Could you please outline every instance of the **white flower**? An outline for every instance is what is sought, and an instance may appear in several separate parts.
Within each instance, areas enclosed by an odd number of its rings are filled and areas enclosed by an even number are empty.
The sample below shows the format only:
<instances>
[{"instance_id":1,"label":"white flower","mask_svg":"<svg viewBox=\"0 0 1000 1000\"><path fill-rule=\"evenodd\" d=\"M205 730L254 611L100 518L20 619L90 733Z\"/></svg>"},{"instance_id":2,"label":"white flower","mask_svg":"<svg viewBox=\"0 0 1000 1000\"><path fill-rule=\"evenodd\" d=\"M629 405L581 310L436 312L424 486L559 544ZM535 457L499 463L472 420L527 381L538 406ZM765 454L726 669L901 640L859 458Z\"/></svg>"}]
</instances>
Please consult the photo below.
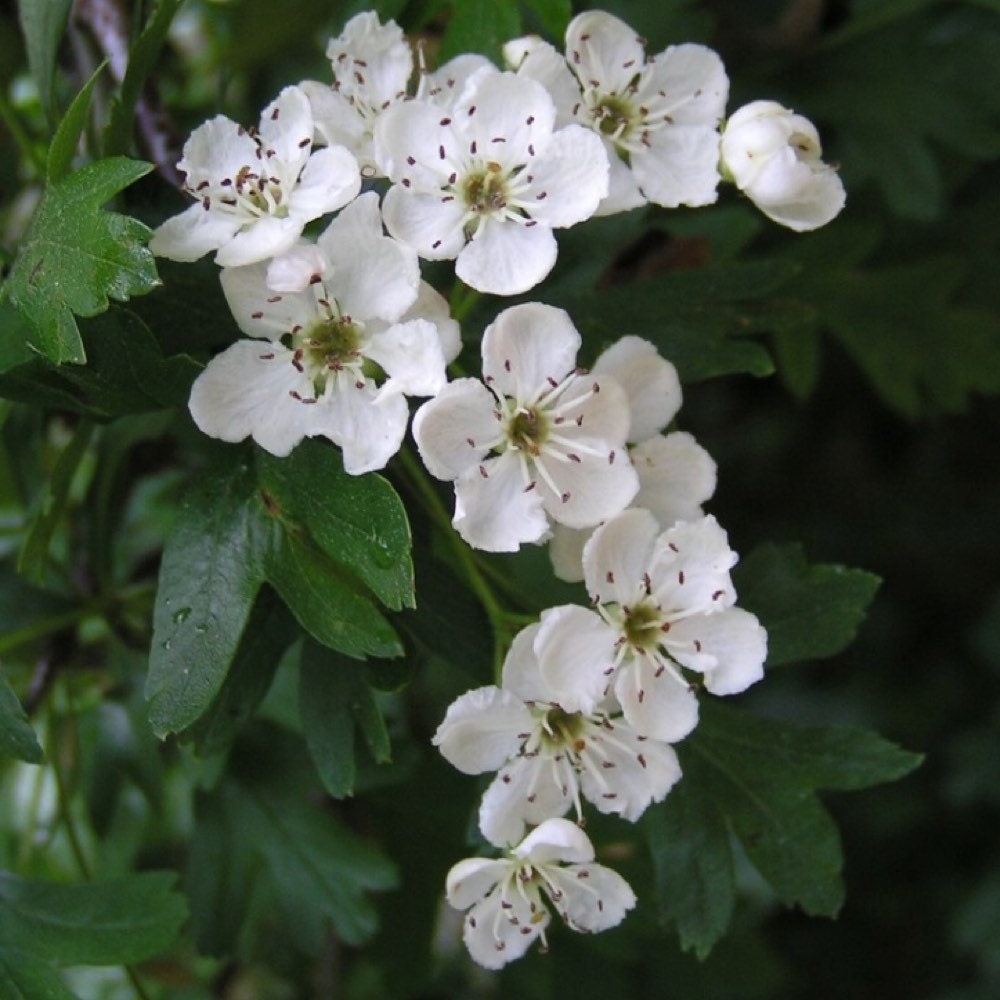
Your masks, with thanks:
<instances>
[{"instance_id":1,"label":"white flower","mask_svg":"<svg viewBox=\"0 0 1000 1000\"><path fill-rule=\"evenodd\" d=\"M405 99L409 81L413 71L413 53L399 26L391 19L383 26L374 12L364 12L357 15L347 22L341 35L329 41L326 53L331 62L335 81L332 87L315 81L304 81L300 86L310 99L317 135L324 144L346 146L357 157L363 176L372 177L377 175L372 146L373 129L378 116L392 104Z\"/></svg>"},{"instance_id":2,"label":"white flower","mask_svg":"<svg viewBox=\"0 0 1000 1000\"><path fill-rule=\"evenodd\" d=\"M561 120L576 120L595 130L606 146L611 172L609 194L598 210L599 216L627 210L649 202L667 207L707 205L715 201L718 181L718 129L728 95L728 80L721 60L713 50L694 44L672 46L652 57L646 55L644 41L626 24L607 12L591 11L576 16L567 28L565 61L549 44L533 39L519 39L505 46L505 56L520 75L539 80L548 88L561 112Z\"/></svg>"},{"instance_id":3,"label":"white flower","mask_svg":"<svg viewBox=\"0 0 1000 1000\"><path fill-rule=\"evenodd\" d=\"M262 114L259 130L247 130L220 114L195 130L186 143L178 167L186 175L185 188L198 202L158 227L148 245L155 254L179 261L193 261L216 249L216 263L230 267L251 264L285 252L295 244L308 222L342 207L356 196L361 186L358 165L351 153L339 146L312 152L314 127L307 97L298 87L285 88Z\"/></svg>"},{"instance_id":4,"label":"white flower","mask_svg":"<svg viewBox=\"0 0 1000 1000\"><path fill-rule=\"evenodd\" d=\"M283 291L266 287L267 264L222 270L223 289L241 330L259 340L241 340L213 359L194 383L189 405L194 421L205 433L231 442L249 436L274 455L285 456L305 436L324 435L342 447L345 469L354 475L382 467L399 448L409 416L405 395L434 395L445 383L445 362L436 326L426 318L406 319L417 303L419 274L416 256L382 233L377 195L368 192L343 210L320 237L316 247L302 242L288 258L300 264L312 260L318 268L303 290L294 290L302 282L297 267L278 268L293 290Z\"/></svg>"},{"instance_id":5,"label":"white flower","mask_svg":"<svg viewBox=\"0 0 1000 1000\"><path fill-rule=\"evenodd\" d=\"M575 808L578 819L582 818L581 795L600 811L636 821L651 802L661 801L681 775L675 751L664 741L645 739L623 719L613 698L605 699L588 712L567 712L563 705L574 693L550 686L540 673L536 647L542 627L565 616L568 606L545 611L541 623L528 626L516 635L503 667L502 687L488 686L461 695L449 708L433 739L446 759L465 774L499 771L483 797L479 814L480 828L486 838L499 847L519 841L527 826ZM559 678L572 686L572 669L581 651L572 635L566 635L562 649L549 653L561 656L568 667Z\"/></svg>"},{"instance_id":6,"label":"white flower","mask_svg":"<svg viewBox=\"0 0 1000 1000\"><path fill-rule=\"evenodd\" d=\"M379 167L393 183L385 197L383 209L387 230L428 260L455 259L457 277L479 291L508 295L527 291L547 275L556 261L557 247L552 230L577 224L590 216L607 192L607 161L600 141L579 125L553 131L555 109L545 89L538 82L485 68L473 73L450 110L421 99L394 105L381 114L375 128L375 152Z\"/></svg>"},{"instance_id":7,"label":"white flower","mask_svg":"<svg viewBox=\"0 0 1000 1000\"><path fill-rule=\"evenodd\" d=\"M412 431L425 466L436 478L455 481L456 503L453 524L471 546L490 551L515 551L522 544L541 541L548 533L549 519L576 527L592 526L623 509L638 490L638 480L624 449L629 419L628 403L621 389L611 377L586 375L575 368L580 336L564 311L534 302L505 309L485 331L482 344L484 384L468 377L452 382L416 412Z\"/></svg>"},{"instance_id":8,"label":"white flower","mask_svg":"<svg viewBox=\"0 0 1000 1000\"><path fill-rule=\"evenodd\" d=\"M728 572L737 560L724 532L711 515L694 522L680 522L663 532L649 511L630 508L597 529L583 551L585 583L596 610L568 606L563 615L543 621L534 646L545 681L563 693L561 704L568 711L590 712L612 690L626 719L639 734L673 743L686 736L697 724L698 701L685 671L701 673L706 690L719 695L738 693L762 677L767 635L754 615L735 607L735 592ZM572 659L564 654L570 642L579 653Z\"/></svg>"},{"instance_id":9,"label":"white flower","mask_svg":"<svg viewBox=\"0 0 1000 1000\"><path fill-rule=\"evenodd\" d=\"M844 207L846 196L842 182L835 168L823 162L819 135L811 122L773 101L755 101L741 108L730 117L723 133L720 148L723 170L766 216L778 223L800 232L816 229L833 219Z\"/></svg>"},{"instance_id":10,"label":"white flower","mask_svg":"<svg viewBox=\"0 0 1000 1000\"><path fill-rule=\"evenodd\" d=\"M498 969L524 955L536 938L546 945L545 931L551 919L547 898L570 928L582 933L596 933L618 925L637 902L630 885L613 870L594 862L594 849L588 837L573 822L551 818L537 827L503 859L468 858L455 864L446 877L447 900L454 909L469 911L464 920L463 939L473 960L487 969Z\"/></svg>"},{"instance_id":11,"label":"white flower","mask_svg":"<svg viewBox=\"0 0 1000 1000\"><path fill-rule=\"evenodd\" d=\"M594 365L593 373L611 375L625 391L630 406L629 454L641 487L630 505L651 511L663 529L680 520L694 520L702 516L701 504L712 496L716 483L716 467L713 460L691 435L683 432L660 433L674 418L681 405L681 386L674 366L660 356L654 345L635 336L626 336L604 351ZM573 583L583 579L582 556L584 545L592 533L592 529L575 529L555 524L549 544L549 552L556 576Z\"/></svg>"}]
</instances>

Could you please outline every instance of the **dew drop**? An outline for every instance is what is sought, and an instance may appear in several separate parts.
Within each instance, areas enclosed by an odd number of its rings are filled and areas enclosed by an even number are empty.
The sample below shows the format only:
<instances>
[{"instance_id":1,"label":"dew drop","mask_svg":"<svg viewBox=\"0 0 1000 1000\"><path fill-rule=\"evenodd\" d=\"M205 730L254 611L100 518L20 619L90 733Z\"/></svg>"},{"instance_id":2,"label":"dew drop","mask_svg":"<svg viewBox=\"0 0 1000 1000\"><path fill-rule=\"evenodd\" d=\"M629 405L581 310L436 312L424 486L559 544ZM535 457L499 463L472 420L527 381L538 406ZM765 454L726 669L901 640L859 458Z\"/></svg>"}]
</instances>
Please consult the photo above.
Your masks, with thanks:
<instances>
[{"instance_id":1,"label":"dew drop","mask_svg":"<svg viewBox=\"0 0 1000 1000\"><path fill-rule=\"evenodd\" d=\"M190 616L192 608L188 607L182 607L173 613L172 618L173 622L179 624L184 622Z\"/></svg>"}]
</instances>

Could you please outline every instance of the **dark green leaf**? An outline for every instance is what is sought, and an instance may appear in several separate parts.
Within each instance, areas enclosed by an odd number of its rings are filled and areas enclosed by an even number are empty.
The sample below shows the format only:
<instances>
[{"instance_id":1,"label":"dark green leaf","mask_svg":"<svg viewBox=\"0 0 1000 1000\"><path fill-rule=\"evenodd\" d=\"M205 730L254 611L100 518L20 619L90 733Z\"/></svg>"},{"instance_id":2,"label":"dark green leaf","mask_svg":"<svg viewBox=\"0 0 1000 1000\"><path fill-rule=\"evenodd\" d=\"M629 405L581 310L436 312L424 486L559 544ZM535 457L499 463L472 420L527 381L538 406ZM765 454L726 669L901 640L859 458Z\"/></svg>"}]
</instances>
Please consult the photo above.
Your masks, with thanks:
<instances>
[{"instance_id":1,"label":"dark green leaf","mask_svg":"<svg viewBox=\"0 0 1000 1000\"><path fill-rule=\"evenodd\" d=\"M494 0L454 0L453 15L449 21L445 33L440 57L442 61L467 52L482 53L496 62L501 63L501 49L504 43L522 34L521 16L516 3L504 2L499 3Z\"/></svg>"},{"instance_id":2,"label":"dark green leaf","mask_svg":"<svg viewBox=\"0 0 1000 1000\"><path fill-rule=\"evenodd\" d=\"M768 665L773 666L832 656L851 643L881 581L874 574L837 565L808 565L801 546L795 544L771 545L760 547L744 558L734 572L740 605L756 614L768 631Z\"/></svg>"},{"instance_id":3,"label":"dark green leaf","mask_svg":"<svg viewBox=\"0 0 1000 1000\"><path fill-rule=\"evenodd\" d=\"M200 755L217 754L226 749L266 695L283 654L296 637L297 631L294 620L287 609L270 588L264 586L260 591L221 689L207 710L190 729L183 732L181 738L192 738Z\"/></svg>"},{"instance_id":4,"label":"dark green leaf","mask_svg":"<svg viewBox=\"0 0 1000 1000\"><path fill-rule=\"evenodd\" d=\"M120 191L150 171L152 165L122 158L114 158L89 164L46 189L3 291L7 299L20 310L32 328L31 346L56 364L87 360L74 315L93 316L107 309L109 297L119 301L150 291L158 281L153 257L145 245L150 232L143 224L127 216L101 210L102 206Z\"/></svg>"},{"instance_id":5,"label":"dark green leaf","mask_svg":"<svg viewBox=\"0 0 1000 1000\"><path fill-rule=\"evenodd\" d=\"M410 554L410 532L405 510L393 488L381 477L374 474L351 476L344 472L339 452L321 442L308 440L301 443L288 458L278 460L261 451L258 462L260 482L289 528L295 523L310 535L320 549L332 560L357 574L388 607L396 610L414 605L413 570Z\"/></svg>"},{"instance_id":6,"label":"dark green leaf","mask_svg":"<svg viewBox=\"0 0 1000 1000\"><path fill-rule=\"evenodd\" d=\"M17 697L0 672L0 756L8 756L31 763L40 763L43 759L43 752L35 734Z\"/></svg>"},{"instance_id":7,"label":"dark green leaf","mask_svg":"<svg viewBox=\"0 0 1000 1000\"><path fill-rule=\"evenodd\" d=\"M35 584L44 582L47 572L49 548L53 534L64 513L69 498L70 488L81 462L86 454L94 431L94 425L83 420L76 427L71 438L60 454L48 483L41 496L39 508L33 520L18 559L18 571Z\"/></svg>"},{"instance_id":8,"label":"dark green leaf","mask_svg":"<svg viewBox=\"0 0 1000 1000\"><path fill-rule=\"evenodd\" d=\"M57 971L52 967L31 954L14 949L0 950L0 995L7 1000L80 1000L67 989Z\"/></svg>"},{"instance_id":9,"label":"dark green leaf","mask_svg":"<svg viewBox=\"0 0 1000 1000\"><path fill-rule=\"evenodd\" d=\"M105 155L127 154L128 150L136 106L146 81L154 66L159 55L174 17L185 0L159 0L141 33L129 51L126 71L117 100L113 104L109 121L105 133Z\"/></svg>"},{"instance_id":10,"label":"dark green leaf","mask_svg":"<svg viewBox=\"0 0 1000 1000\"><path fill-rule=\"evenodd\" d=\"M34 359L36 355L30 348L29 343L33 330L26 318L9 302L0 297L0 374L24 364Z\"/></svg>"},{"instance_id":11,"label":"dark green leaf","mask_svg":"<svg viewBox=\"0 0 1000 1000\"><path fill-rule=\"evenodd\" d=\"M58 48L65 28L72 0L18 0L18 10L21 26L25 39L29 65L37 87L43 110L50 119L54 119L54 105L52 93L52 86Z\"/></svg>"},{"instance_id":12,"label":"dark green leaf","mask_svg":"<svg viewBox=\"0 0 1000 1000\"><path fill-rule=\"evenodd\" d=\"M748 857L786 905L797 905L811 915L836 915L843 901L841 846L836 828L816 794L817 789L859 789L901 778L919 764L921 756L903 751L870 732L842 727L812 729L760 717L703 699L699 727L678 749L682 765L684 794L675 799L673 792L648 822L658 874L658 891L663 915L677 924L683 944L704 956L725 930L725 919L734 890L732 863L725 863L721 853L730 831L738 837ZM708 853L701 861L683 866L667 865L673 859L694 856L707 841ZM660 839L668 834L674 839L669 844Z\"/></svg>"},{"instance_id":13,"label":"dark green leaf","mask_svg":"<svg viewBox=\"0 0 1000 1000\"><path fill-rule=\"evenodd\" d=\"M240 642L263 579L263 554L269 542L260 536L270 527L262 524L247 501L255 489L249 464L207 474L189 488L179 509L176 522L164 552L154 613L154 630L146 690L152 727L158 736L188 728L207 711L220 690Z\"/></svg>"},{"instance_id":14,"label":"dark green leaf","mask_svg":"<svg viewBox=\"0 0 1000 1000\"><path fill-rule=\"evenodd\" d=\"M768 352L757 342L746 338L747 334L769 331L788 324L788 312L774 295L798 270L797 266L780 260L667 272L655 280L646 280L566 299L557 303L567 309L582 334L598 348L625 334L634 334L654 342L662 355L674 363L685 383L719 375L742 372L765 376L774 370Z\"/></svg>"},{"instance_id":15,"label":"dark green leaf","mask_svg":"<svg viewBox=\"0 0 1000 1000\"><path fill-rule=\"evenodd\" d=\"M557 49L561 49L566 30L573 13L570 0L527 0L527 6L532 10L551 41L556 45Z\"/></svg>"},{"instance_id":16,"label":"dark green leaf","mask_svg":"<svg viewBox=\"0 0 1000 1000\"><path fill-rule=\"evenodd\" d=\"M106 64L102 63L94 72L74 98L59 124L49 146L46 171L48 184L54 184L63 179L68 173L89 113L93 90Z\"/></svg>"},{"instance_id":17,"label":"dark green leaf","mask_svg":"<svg viewBox=\"0 0 1000 1000\"><path fill-rule=\"evenodd\" d=\"M17 948L30 955L62 965L82 964L111 965L141 961L167 948L174 940L187 915L183 898L171 889L176 877L168 872L143 873L108 882L82 885L66 885L23 879L12 873L0 871L0 953L7 948Z\"/></svg>"}]
</instances>

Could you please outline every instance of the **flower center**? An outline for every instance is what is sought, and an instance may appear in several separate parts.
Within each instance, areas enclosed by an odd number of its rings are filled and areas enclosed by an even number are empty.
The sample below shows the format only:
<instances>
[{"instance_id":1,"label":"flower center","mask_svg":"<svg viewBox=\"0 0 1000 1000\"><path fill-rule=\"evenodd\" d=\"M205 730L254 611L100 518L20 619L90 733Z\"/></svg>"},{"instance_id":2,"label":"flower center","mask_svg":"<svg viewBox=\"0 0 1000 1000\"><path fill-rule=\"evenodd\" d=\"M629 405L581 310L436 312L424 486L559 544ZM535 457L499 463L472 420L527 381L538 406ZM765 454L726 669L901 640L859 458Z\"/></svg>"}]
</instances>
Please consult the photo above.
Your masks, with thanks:
<instances>
[{"instance_id":1,"label":"flower center","mask_svg":"<svg viewBox=\"0 0 1000 1000\"><path fill-rule=\"evenodd\" d=\"M586 742L583 737L586 723L584 717L578 713L568 713L555 705L546 712L542 724L542 746L550 750L558 750L566 748L580 752L586 748Z\"/></svg>"},{"instance_id":2,"label":"flower center","mask_svg":"<svg viewBox=\"0 0 1000 1000\"><path fill-rule=\"evenodd\" d=\"M517 409L509 421L506 430L509 446L533 456L538 456L549 435L549 420L544 412L533 407Z\"/></svg>"},{"instance_id":3,"label":"flower center","mask_svg":"<svg viewBox=\"0 0 1000 1000\"><path fill-rule=\"evenodd\" d=\"M618 94L610 94L601 96L593 107L591 112L601 134L611 139L623 141L627 140L634 124L635 115L629 102Z\"/></svg>"},{"instance_id":4,"label":"flower center","mask_svg":"<svg viewBox=\"0 0 1000 1000\"><path fill-rule=\"evenodd\" d=\"M508 202L506 182L501 165L492 161L487 163L485 169L472 172L465 177L462 184L462 196L469 211L481 215L493 214L504 209Z\"/></svg>"},{"instance_id":5,"label":"flower center","mask_svg":"<svg viewBox=\"0 0 1000 1000\"><path fill-rule=\"evenodd\" d=\"M623 609L622 633L628 645L635 649L651 652L657 648L662 637L662 616L660 608L649 600L643 600L634 607Z\"/></svg>"},{"instance_id":6,"label":"flower center","mask_svg":"<svg viewBox=\"0 0 1000 1000\"><path fill-rule=\"evenodd\" d=\"M294 352L294 363L313 379L317 393L323 392L328 372L338 372L348 367L360 367L364 360L360 352L362 340L362 328L347 316L331 316L294 335L292 341Z\"/></svg>"}]
</instances>

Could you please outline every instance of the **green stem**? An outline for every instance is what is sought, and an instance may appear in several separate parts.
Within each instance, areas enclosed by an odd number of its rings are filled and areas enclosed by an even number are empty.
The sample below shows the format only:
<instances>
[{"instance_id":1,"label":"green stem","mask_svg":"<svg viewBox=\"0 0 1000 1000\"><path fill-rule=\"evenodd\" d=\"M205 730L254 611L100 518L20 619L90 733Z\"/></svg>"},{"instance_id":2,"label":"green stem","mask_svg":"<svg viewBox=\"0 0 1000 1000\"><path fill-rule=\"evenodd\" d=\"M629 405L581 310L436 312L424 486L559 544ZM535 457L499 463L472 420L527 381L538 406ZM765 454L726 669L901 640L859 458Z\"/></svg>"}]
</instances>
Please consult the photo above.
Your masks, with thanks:
<instances>
[{"instance_id":1,"label":"green stem","mask_svg":"<svg viewBox=\"0 0 1000 1000\"><path fill-rule=\"evenodd\" d=\"M443 532L470 586L486 612L494 634L494 678L499 682L505 648L504 638L508 632L508 615L497 599L491 587L482 573L472 552L454 530L449 516L436 492L426 477L422 467L411 451L404 446L398 454L405 479L432 520Z\"/></svg>"},{"instance_id":2,"label":"green stem","mask_svg":"<svg viewBox=\"0 0 1000 1000\"><path fill-rule=\"evenodd\" d=\"M20 150L22 154L40 177L44 177L46 172L46 163L20 122L13 107L9 101L4 87L0 85L0 115Z\"/></svg>"}]
</instances>

